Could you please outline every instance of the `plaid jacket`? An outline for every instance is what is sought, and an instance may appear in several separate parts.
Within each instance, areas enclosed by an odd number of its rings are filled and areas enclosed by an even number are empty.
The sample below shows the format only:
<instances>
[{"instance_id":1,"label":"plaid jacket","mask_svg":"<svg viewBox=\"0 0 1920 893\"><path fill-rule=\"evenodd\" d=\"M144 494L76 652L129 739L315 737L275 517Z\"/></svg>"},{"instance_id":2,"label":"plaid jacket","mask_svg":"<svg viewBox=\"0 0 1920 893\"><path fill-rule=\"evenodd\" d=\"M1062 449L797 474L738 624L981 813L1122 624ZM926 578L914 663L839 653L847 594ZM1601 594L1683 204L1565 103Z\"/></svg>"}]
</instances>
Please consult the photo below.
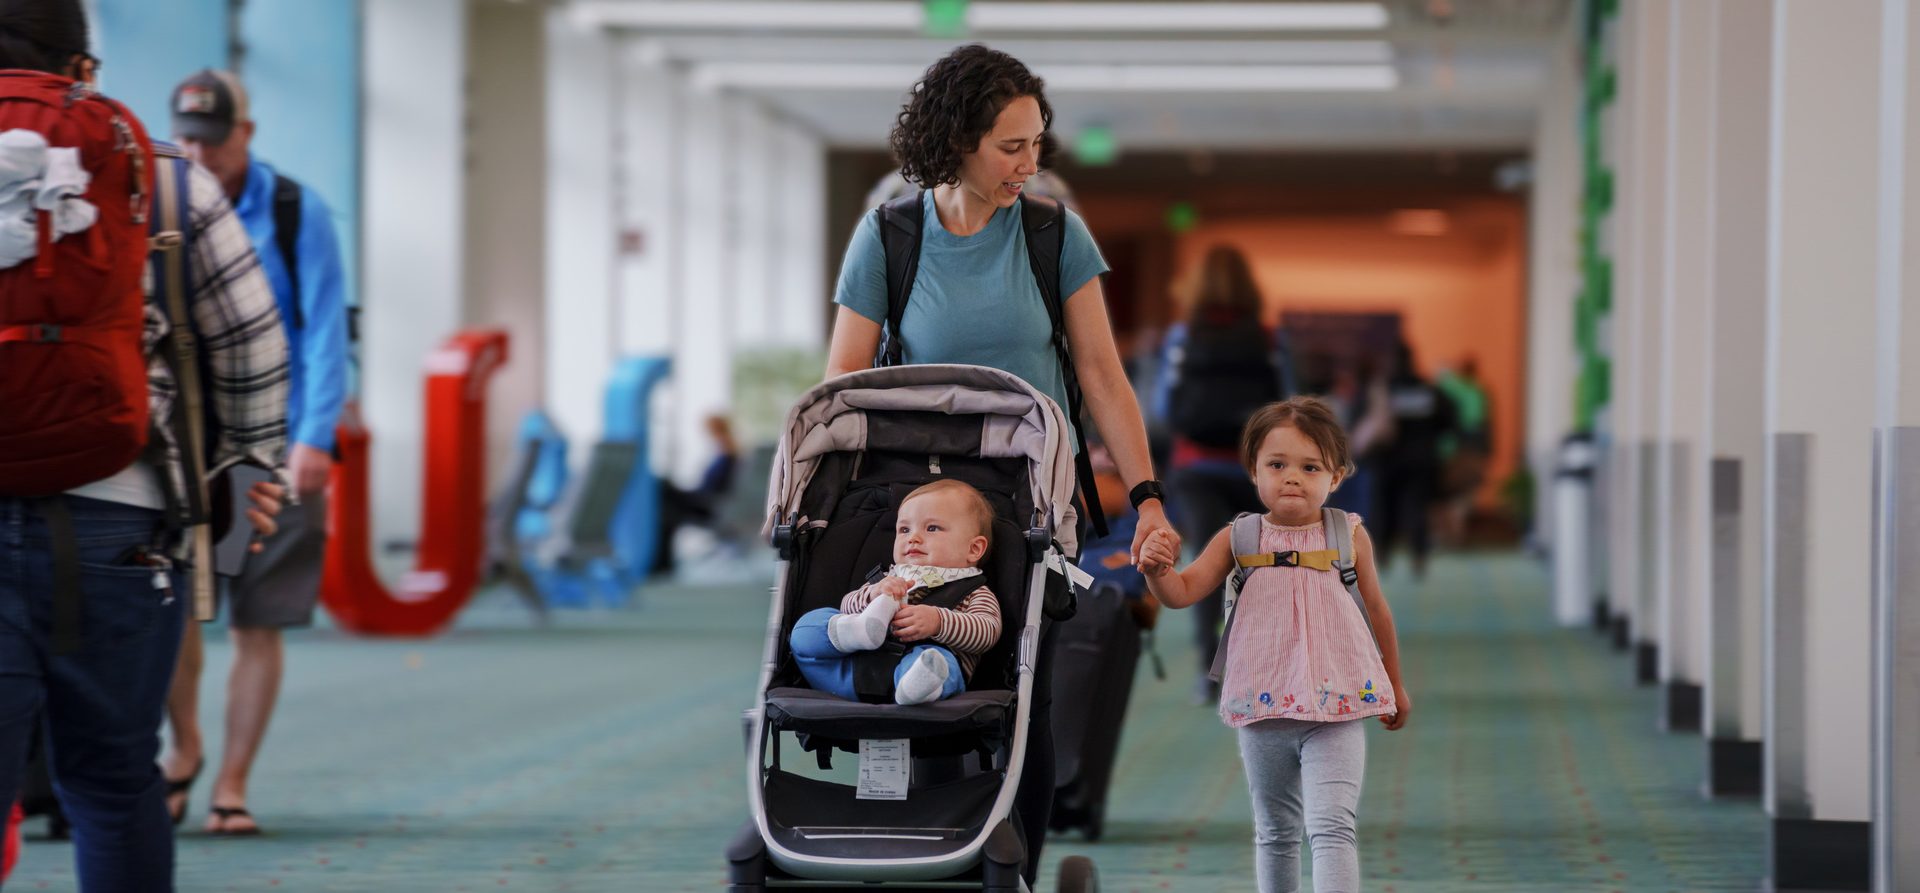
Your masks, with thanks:
<instances>
[{"instance_id":1,"label":"plaid jacket","mask_svg":"<svg viewBox=\"0 0 1920 893\"><path fill-rule=\"evenodd\" d=\"M211 420L207 465L209 477L243 461L278 470L282 465L287 433L286 418L290 373L287 347L275 299L246 232L231 207L216 177L197 164L190 168L187 202L193 252L188 264L189 304L206 370L205 401ZM168 331L167 319L154 302L153 269L149 264L144 281L149 300L144 312L152 433L148 457L158 468L169 506L186 505L187 483L181 448L167 423L176 404L177 388L159 348Z\"/></svg>"}]
</instances>

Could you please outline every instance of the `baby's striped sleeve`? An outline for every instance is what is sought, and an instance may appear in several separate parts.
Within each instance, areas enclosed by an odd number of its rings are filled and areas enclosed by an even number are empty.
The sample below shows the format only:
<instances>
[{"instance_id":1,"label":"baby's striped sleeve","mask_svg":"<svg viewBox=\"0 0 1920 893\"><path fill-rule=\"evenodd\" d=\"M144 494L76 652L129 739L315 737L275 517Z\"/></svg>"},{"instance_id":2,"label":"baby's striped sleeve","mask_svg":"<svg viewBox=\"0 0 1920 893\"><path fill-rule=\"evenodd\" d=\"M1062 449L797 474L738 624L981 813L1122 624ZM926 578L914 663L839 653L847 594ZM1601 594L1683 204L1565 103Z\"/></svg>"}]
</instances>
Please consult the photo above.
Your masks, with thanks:
<instances>
[{"instance_id":1,"label":"baby's striped sleeve","mask_svg":"<svg viewBox=\"0 0 1920 893\"><path fill-rule=\"evenodd\" d=\"M935 643L946 646L956 652L977 655L991 649L1001 634L1002 623L997 600L989 589L983 586L970 593L957 609L941 609L941 626L932 638Z\"/></svg>"}]
</instances>

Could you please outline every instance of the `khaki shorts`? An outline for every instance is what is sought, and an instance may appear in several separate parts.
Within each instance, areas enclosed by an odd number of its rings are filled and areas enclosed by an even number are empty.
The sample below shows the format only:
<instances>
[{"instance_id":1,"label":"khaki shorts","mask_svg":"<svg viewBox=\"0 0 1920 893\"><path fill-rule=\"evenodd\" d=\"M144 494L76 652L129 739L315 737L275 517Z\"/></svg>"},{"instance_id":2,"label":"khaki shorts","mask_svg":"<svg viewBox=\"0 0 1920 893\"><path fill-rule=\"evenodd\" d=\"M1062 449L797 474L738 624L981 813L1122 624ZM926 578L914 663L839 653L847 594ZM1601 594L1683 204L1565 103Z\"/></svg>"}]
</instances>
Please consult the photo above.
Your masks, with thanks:
<instances>
[{"instance_id":1,"label":"khaki shorts","mask_svg":"<svg viewBox=\"0 0 1920 893\"><path fill-rule=\"evenodd\" d=\"M327 499L320 493L298 505L289 504L275 517L279 530L264 540L262 553L249 555L240 576L223 579L222 591L229 607L228 621L231 626L249 628L283 628L311 626L317 602L326 546Z\"/></svg>"}]
</instances>

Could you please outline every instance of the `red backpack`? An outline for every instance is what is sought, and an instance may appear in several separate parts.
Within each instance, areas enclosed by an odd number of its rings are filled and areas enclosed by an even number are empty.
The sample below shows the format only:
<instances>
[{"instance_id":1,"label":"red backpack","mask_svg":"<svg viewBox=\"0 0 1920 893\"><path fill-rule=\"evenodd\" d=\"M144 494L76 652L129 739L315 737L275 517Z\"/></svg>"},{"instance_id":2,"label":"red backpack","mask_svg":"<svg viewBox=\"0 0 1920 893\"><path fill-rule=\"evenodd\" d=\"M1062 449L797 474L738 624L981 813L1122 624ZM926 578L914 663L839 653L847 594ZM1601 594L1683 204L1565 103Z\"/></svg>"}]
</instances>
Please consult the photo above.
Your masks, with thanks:
<instances>
[{"instance_id":1,"label":"red backpack","mask_svg":"<svg viewBox=\"0 0 1920 893\"><path fill-rule=\"evenodd\" d=\"M50 147L76 147L80 165L91 178L83 197L99 210L93 226L52 241L50 214L38 211L39 238L37 256L0 271L0 408L0 496L31 497L52 495L115 474L137 458L145 446L149 425L142 278L149 255L147 219L152 189L152 146L142 124L123 105L99 95L84 83L41 72L0 70L0 132L21 128L42 134Z\"/></svg>"}]
</instances>

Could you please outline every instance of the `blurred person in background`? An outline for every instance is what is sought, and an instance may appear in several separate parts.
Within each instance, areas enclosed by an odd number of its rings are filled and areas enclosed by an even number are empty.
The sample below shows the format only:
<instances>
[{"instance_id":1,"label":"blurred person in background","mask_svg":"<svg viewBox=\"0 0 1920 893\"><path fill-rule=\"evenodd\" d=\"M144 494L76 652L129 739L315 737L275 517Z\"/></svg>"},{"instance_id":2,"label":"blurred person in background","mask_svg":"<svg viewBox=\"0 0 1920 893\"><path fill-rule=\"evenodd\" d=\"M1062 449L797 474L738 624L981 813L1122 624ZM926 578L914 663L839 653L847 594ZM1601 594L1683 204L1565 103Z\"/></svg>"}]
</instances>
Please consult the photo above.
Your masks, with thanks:
<instances>
[{"instance_id":1,"label":"blurred person in background","mask_svg":"<svg viewBox=\"0 0 1920 893\"><path fill-rule=\"evenodd\" d=\"M214 175L242 223L272 291L291 357L291 388L287 409L292 500L283 516L282 532L225 587L234 658L228 681L224 749L204 830L214 834L253 835L261 830L247 809L249 776L271 718L284 672L283 630L312 625L326 544L326 488L332 471L335 427L346 398L350 358L342 263L330 211L318 194L275 170L250 152L255 129L245 86L230 72L201 70L179 84L172 95L172 130L185 152ZM171 784L169 809L177 825L188 808L189 789L204 765L204 748L198 720L198 687L205 656L199 624L188 624L168 704L173 747L163 762Z\"/></svg>"},{"instance_id":2,"label":"blurred person in background","mask_svg":"<svg viewBox=\"0 0 1920 893\"><path fill-rule=\"evenodd\" d=\"M1489 399L1486 389L1477 376L1477 361L1469 355L1457 370L1443 370L1436 383L1449 399L1456 413L1456 424L1443 444L1444 503L1441 511L1442 533L1449 546L1463 546L1468 539L1471 514L1476 495L1484 482L1492 448Z\"/></svg>"},{"instance_id":3,"label":"blurred person in background","mask_svg":"<svg viewBox=\"0 0 1920 893\"><path fill-rule=\"evenodd\" d=\"M1387 384L1387 395L1392 417L1393 437L1384 446L1380 459L1381 472L1373 491L1374 515L1379 519L1377 540L1382 572L1387 571L1403 538L1411 554L1414 576L1423 579L1432 546L1431 514L1439 493L1442 439L1453 430L1455 415L1451 402L1439 388L1418 373L1411 347L1403 341L1397 346Z\"/></svg>"},{"instance_id":4,"label":"blurred person in background","mask_svg":"<svg viewBox=\"0 0 1920 893\"><path fill-rule=\"evenodd\" d=\"M1286 353L1275 333L1263 325L1263 300L1244 255L1234 247L1222 245L1211 248L1201 266L1198 286L1184 320L1170 327L1164 342L1156 414L1173 435L1168 483L1175 516L1184 537L1198 541L1227 525L1238 513L1263 511L1257 491L1240 458L1239 443L1246 420L1263 407L1291 396L1292 385ZM1193 612L1198 661L1193 700L1208 705L1218 698L1218 685L1207 678L1217 648L1223 599L1202 599Z\"/></svg>"}]
</instances>

